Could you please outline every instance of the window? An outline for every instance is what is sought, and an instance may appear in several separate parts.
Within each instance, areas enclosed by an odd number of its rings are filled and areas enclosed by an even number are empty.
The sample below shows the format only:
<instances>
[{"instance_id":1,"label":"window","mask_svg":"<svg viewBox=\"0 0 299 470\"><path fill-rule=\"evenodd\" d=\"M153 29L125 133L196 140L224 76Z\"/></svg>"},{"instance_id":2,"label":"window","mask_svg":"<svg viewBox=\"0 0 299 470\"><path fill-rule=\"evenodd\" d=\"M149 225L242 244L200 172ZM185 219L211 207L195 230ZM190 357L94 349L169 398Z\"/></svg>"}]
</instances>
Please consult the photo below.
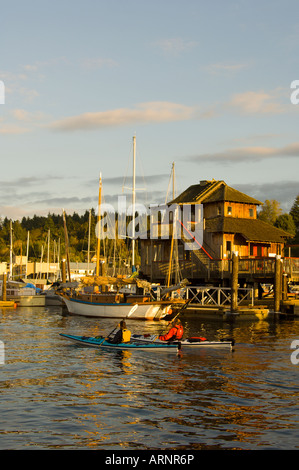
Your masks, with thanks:
<instances>
[{"instance_id":1,"label":"window","mask_svg":"<svg viewBox=\"0 0 299 470\"><path fill-rule=\"evenodd\" d=\"M232 208L233 207L229 206L227 208L227 215L232 215Z\"/></svg>"},{"instance_id":2,"label":"window","mask_svg":"<svg viewBox=\"0 0 299 470\"><path fill-rule=\"evenodd\" d=\"M227 240L229 241L226 241L226 253L228 258L232 257L231 256L232 245L231 241Z\"/></svg>"},{"instance_id":3,"label":"window","mask_svg":"<svg viewBox=\"0 0 299 470\"><path fill-rule=\"evenodd\" d=\"M221 214L221 208L219 205L217 208L217 213L219 217Z\"/></svg>"},{"instance_id":4,"label":"window","mask_svg":"<svg viewBox=\"0 0 299 470\"><path fill-rule=\"evenodd\" d=\"M249 216L252 217L254 216L254 211L251 207L249 210Z\"/></svg>"}]
</instances>

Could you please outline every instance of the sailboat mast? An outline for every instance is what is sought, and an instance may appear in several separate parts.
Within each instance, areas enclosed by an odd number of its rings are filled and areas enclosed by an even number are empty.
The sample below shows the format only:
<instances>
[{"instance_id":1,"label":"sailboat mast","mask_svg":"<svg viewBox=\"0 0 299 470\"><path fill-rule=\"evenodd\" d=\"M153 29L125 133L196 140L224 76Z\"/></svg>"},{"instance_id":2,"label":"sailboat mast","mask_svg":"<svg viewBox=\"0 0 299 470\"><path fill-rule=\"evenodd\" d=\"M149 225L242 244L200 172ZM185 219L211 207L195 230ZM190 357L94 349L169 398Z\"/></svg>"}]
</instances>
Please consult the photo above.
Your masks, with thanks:
<instances>
[{"instance_id":1,"label":"sailboat mast","mask_svg":"<svg viewBox=\"0 0 299 470\"><path fill-rule=\"evenodd\" d=\"M135 195L136 191L135 186L135 182L136 162L136 136L133 136L133 174L132 195L132 272L136 271L135 270Z\"/></svg>"},{"instance_id":2,"label":"sailboat mast","mask_svg":"<svg viewBox=\"0 0 299 470\"><path fill-rule=\"evenodd\" d=\"M10 278L12 281L13 277L13 272L12 274L13 266L13 245L12 228L12 222L10 219Z\"/></svg>"},{"instance_id":3,"label":"sailboat mast","mask_svg":"<svg viewBox=\"0 0 299 470\"><path fill-rule=\"evenodd\" d=\"M89 216L88 233L88 251L87 268L87 274L89 274L90 255L90 243L91 227L91 210L89 210Z\"/></svg>"},{"instance_id":4,"label":"sailboat mast","mask_svg":"<svg viewBox=\"0 0 299 470\"><path fill-rule=\"evenodd\" d=\"M65 246L67 262L68 274L69 281L71 282L71 277L70 264L69 249L68 232L67 233L66 218L65 212L63 209L63 220L64 224L65 242Z\"/></svg>"},{"instance_id":5,"label":"sailboat mast","mask_svg":"<svg viewBox=\"0 0 299 470\"><path fill-rule=\"evenodd\" d=\"M27 279L28 269L28 264L29 248L29 230L27 233L27 242L26 257L26 271L25 276Z\"/></svg>"},{"instance_id":6,"label":"sailboat mast","mask_svg":"<svg viewBox=\"0 0 299 470\"><path fill-rule=\"evenodd\" d=\"M98 227L97 236L97 247L96 266L96 275L99 276L100 272L100 226L100 217L101 203L102 183L102 179L101 174L100 172L99 187L99 191L98 208L97 227Z\"/></svg>"}]
</instances>

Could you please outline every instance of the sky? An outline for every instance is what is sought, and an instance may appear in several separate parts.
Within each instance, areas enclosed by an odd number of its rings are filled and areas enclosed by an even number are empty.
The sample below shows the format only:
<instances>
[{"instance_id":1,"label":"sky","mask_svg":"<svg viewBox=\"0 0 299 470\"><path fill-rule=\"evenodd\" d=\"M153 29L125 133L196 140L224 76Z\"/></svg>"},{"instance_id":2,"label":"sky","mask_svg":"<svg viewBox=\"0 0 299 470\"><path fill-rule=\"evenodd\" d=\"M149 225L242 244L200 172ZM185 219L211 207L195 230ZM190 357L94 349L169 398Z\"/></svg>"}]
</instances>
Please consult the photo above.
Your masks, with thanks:
<instances>
[{"instance_id":1,"label":"sky","mask_svg":"<svg viewBox=\"0 0 299 470\"><path fill-rule=\"evenodd\" d=\"M4 83L5 102L0 105L0 217L15 219L51 213L83 213L91 208L97 208L99 179L101 173L103 188L103 201L115 205L119 196L126 195L129 203L132 184L133 136L136 136L136 196L139 203L164 203L171 190L169 186L171 170L174 161L176 195L202 180L223 180L229 185L263 202L267 199L278 199L284 212L288 212L299 192L299 105L291 102L291 83L299 78L298 46L299 42L299 5L297 0L243 0L157 0L25 0L0 1L1 11L0 52L0 81Z\"/></svg>"}]
</instances>

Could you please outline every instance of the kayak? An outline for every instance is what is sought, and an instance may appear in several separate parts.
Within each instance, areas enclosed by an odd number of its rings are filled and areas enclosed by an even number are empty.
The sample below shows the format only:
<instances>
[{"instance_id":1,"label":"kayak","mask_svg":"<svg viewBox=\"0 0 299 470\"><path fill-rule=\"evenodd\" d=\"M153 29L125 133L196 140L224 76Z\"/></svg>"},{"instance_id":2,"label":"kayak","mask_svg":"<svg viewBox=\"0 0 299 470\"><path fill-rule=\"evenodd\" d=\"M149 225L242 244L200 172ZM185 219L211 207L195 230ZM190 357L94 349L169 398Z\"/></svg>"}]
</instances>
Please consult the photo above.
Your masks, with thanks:
<instances>
[{"instance_id":1,"label":"kayak","mask_svg":"<svg viewBox=\"0 0 299 470\"><path fill-rule=\"evenodd\" d=\"M216 348L220 348L227 347L232 349L234 345L234 340L228 340L210 341L205 338L201 337L189 337L189 338L182 340L169 343L167 344L179 344L182 349L186 348L211 347ZM137 342L141 342L147 344L149 341L150 343L154 341L154 344L165 344L165 341L159 340L157 335L152 335L146 334L142 335L134 334L131 337L133 341Z\"/></svg>"},{"instance_id":2,"label":"kayak","mask_svg":"<svg viewBox=\"0 0 299 470\"><path fill-rule=\"evenodd\" d=\"M112 343L108 341L108 340L101 336L97 337L80 336L65 334L60 333L60 336L64 337L74 342L88 346L97 348L102 347L111 349L130 350L165 351L172 351L174 352L180 349L180 342L174 343L152 342L147 341L147 342L134 341L134 340L127 343Z\"/></svg>"}]
</instances>

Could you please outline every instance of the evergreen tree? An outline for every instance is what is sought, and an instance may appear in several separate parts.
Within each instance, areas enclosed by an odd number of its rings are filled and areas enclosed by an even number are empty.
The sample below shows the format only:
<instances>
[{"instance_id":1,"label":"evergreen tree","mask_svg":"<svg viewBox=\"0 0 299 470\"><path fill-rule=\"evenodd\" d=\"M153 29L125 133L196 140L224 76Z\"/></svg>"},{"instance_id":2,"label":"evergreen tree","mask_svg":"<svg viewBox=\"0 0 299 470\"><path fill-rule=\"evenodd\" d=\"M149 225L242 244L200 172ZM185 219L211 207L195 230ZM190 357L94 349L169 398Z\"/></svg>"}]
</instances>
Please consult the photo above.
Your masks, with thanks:
<instances>
[{"instance_id":1,"label":"evergreen tree","mask_svg":"<svg viewBox=\"0 0 299 470\"><path fill-rule=\"evenodd\" d=\"M297 231L299 231L299 194L298 194L290 211L290 215L291 215L294 221Z\"/></svg>"}]
</instances>

